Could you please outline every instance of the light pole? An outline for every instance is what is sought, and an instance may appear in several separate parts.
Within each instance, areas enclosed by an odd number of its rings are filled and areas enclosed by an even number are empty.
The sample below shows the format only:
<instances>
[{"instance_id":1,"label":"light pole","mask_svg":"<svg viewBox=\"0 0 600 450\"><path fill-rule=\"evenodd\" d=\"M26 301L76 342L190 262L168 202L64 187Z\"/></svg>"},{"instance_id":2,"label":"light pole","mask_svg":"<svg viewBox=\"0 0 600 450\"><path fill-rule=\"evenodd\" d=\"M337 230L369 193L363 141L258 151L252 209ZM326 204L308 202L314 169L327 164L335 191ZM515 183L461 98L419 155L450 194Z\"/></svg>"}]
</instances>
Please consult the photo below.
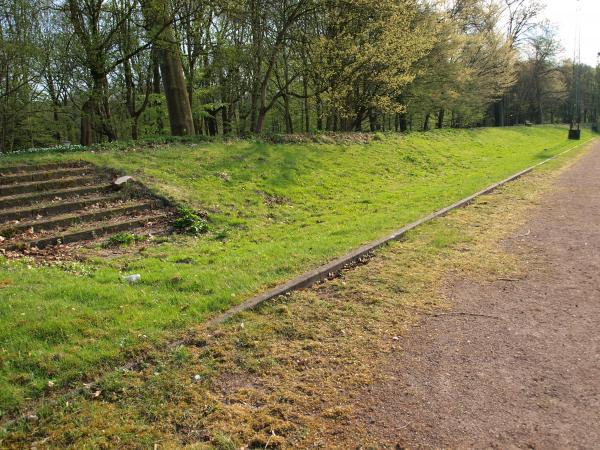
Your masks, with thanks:
<instances>
[{"instance_id":1,"label":"light pole","mask_svg":"<svg viewBox=\"0 0 600 450\"><path fill-rule=\"evenodd\" d=\"M570 127L568 137L572 140L581 140L581 107L580 103L581 81L581 5L580 0L577 0L577 13L576 22L575 45L573 61L574 105L573 103L574 108L572 114Z\"/></svg>"},{"instance_id":2,"label":"light pole","mask_svg":"<svg viewBox=\"0 0 600 450\"><path fill-rule=\"evenodd\" d=\"M597 63L595 69L595 73L593 87L593 116L592 131L596 132L600 131L599 123L600 99L600 52L598 52L597 57Z\"/></svg>"}]
</instances>

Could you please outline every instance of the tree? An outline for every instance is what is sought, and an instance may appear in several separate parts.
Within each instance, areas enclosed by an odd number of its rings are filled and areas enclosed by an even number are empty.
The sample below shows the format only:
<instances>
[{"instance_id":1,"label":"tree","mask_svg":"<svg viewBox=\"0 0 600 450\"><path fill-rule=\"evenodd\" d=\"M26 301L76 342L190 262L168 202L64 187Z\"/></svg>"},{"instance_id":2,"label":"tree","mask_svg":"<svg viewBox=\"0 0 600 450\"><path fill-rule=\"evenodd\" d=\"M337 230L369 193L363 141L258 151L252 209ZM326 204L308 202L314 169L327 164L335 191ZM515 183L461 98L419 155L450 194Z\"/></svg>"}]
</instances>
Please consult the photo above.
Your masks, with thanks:
<instances>
[{"instance_id":1,"label":"tree","mask_svg":"<svg viewBox=\"0 0 600 450\"><path fill-rule=\"evenodd\" d=\"M500 107L498 116L504 119L506 107L513 122L530 116L535 105L535 121L567 116L569 101L552 91L572 90L573 78L567 63L550 62L551 76L536 70L535 58L528 54L540 6L533 0L379 0L81 0L11 0L0 2L0 139L2 151L73 140L88 144L131 136L135 140L151 134L204 135L330 130L335 131L396 130L475 126L485 123L486 115ZM584 118L590 109L593 80L588 68L578 68L584 92L581 99ZM542 101L515 94L540 79Z\"/></svg>"},{"instance_id":2,"label":"tree","mask_svg":"<svg viewBox=\"0 0 600 450\"><path fill-rule=\"evenodd\" d=\"M324 34L317 64L319 72L323 74L328 86L327 94L330 110L329 121L334 130L361 130L364 119L369 119L371 129L378 129L377 119L380 114L399 112L404 107L399 100L399 94L415 77L414 64L431 49L431 34L419 19L417 2L409 0L405 1L383 0L375 4L367 0L341 0L333 2L325 18Z\"/></svg>"},{"instance_id":3,"label":"tree","mask_svg":"<svg viewBox=\"0 0 600 450\"><path fill-rule=\"evenodd\" d=\"M71 25L78 42L79 63L87 69L90 87L88 97L82 105L80 140L82 145L91 145L93 141L93 128L97 125L94 119L99 118L99 125L98 130L111 141L116 139L117 135L111 121L111 107L109 101L108 75L121 61L111 61L111 53L114 43L114 39L119 26L112 25L111 16L117 6L113 1L109 6L100 0L86 0L81 2L76 0L69 0L61 7ZM129 11L123 15L129 15Z\"/></svg>"},{"instance_id":4,"label":"tree","mask_svg":"<svg viewBox=\"0 0 600 450\"><path fill-rule=\"evenodd\" d=\"M545 119L545 108L548 102L548 97L556 95L564 95L565 91L564 86L561 82L560 75L556 67L556 63L555 59L561 49L560 45L557 40L555 30L545 23L540 29L538 33L530 37L528 41L528 52L529 56L528 65L531 89L530 90L531 94L527 97L530 101L530 110L535 113L537 123L544 123Z\"/></svg>"},{"instance_id":5,"label":"tree","mask_svg":"<svg viewBox=\"0 0 600 450\"><path fill-rule=\"evenodd\" d=\"M42 71L47 62L40 40L40 31L39 10L34 3L17 0L4 1L0 10L0 153L27 145L32 146L36 144L35 132L32 128L31 114L34 101L40 94L38 86Z\"/></svg>"},{"instance_id":6,"label":"tree","mask_svg":"<svg viewBox=\"0 0 600 450\"><path fill-rule=\"evenodd\" d=\"M159 62L169 114L171 134L178 136L191 135L195 134L192 112L182 64L180 51L173 27L174 14L171 10L169 2L165 0L144 0L143 8L149 31L149 40L154 42Z\"/></svg>"},{"instance_id":7,"label":"tree","mask_svg":"<svg viewBox=\"0 0 600 450\"><path fill-rule=\"evenodd\" d=\"M514 81L514 53L505 37L496 30L500 12L492 5L488 5L472 0L464 0L448 4L444 10L432 10L427 17L427 28L434 31L434 47L418 64L418 75L405 95L413 116L418 116L422 123L421 129L428 130L431 126L431 118L435 117L436 127L441 128L446 124L448 115L452 126L470 126L482 123L489 105L501 97Z\"/></svg>"},{"instance_id":8,"label":"tree","mask_svg":"<svg viewBox=\"0 0 600 450\"><path fill-rule=\"evenodd\" d=\"M290 78L282 85L278 86L272 84L277 65L289 42L289 36L302 18L315 10L317 3L312 0L246 0L244 15L246 17L250 39L249 50L250 58L246 61L250 64L246 67L250 80L250 102L249 107L251 130L255 133L262 133L266 116L279 98L284 96L290 84L296 77Z\"/></svg>"},{"instance_id":9,"label":"tree","mask_svg":"<svg viewBox=\"0 0 600 450\"><path fill-rule=\"evenodd\" d=\"M523 42L529 34L533 32L539 24L537 19L544 10L544 5L536 0L503 0L504 4L502 13L505 18L506 26L506 35L511 49L518 50ZM505 126L505 116L506 98L504 97L494 104L494 118L496 126Z\"/></svg>"}]
</instances>

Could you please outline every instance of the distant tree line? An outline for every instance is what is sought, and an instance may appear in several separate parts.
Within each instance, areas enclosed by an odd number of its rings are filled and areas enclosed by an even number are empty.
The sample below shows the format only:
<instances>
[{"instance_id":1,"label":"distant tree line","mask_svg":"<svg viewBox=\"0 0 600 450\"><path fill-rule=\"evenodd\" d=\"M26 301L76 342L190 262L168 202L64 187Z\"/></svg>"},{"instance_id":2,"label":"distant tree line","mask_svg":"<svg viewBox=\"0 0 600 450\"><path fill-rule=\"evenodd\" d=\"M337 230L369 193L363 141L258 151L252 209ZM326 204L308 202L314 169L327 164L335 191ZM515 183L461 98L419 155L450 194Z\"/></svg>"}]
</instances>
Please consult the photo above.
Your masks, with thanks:
<instances>
[{"instance_id":1,"label":"distant tree line","mask_svg":"<svg viewBox=\"0 0 600 450\"><path fill-rule=\"evenodd\" d=\"M578 122L585 123L598 123L600 108L600 66L594 68L584 64L574 64L573 60L558 60L562 49L556 37L554 29L547 23L540 23L527 37L523 46L523 57L517 61L515 68L517 76L515 82L503 99L504 105L504 122L509 125L521 124L528 122L537 124Z\"/></svg>"},{"instance_id":2,"label":"distant tree line","mask_svg":"<svg viewBox=\"0 0 600 450\"><path fill-rule=\"evenodd\" d=\"M596 71L589 67L574 71L572 61L557 62L559 48L550 26L537 22L541 6L533 0L73 0L0 0L0 152L70 142L85 144L158 135L236 135L330 131L425 130L436 127L461 127L571 120L573 113L574 80L581 78L584 94L578 97L587 120L595 117Z\"/></svg>"}]
</instances>

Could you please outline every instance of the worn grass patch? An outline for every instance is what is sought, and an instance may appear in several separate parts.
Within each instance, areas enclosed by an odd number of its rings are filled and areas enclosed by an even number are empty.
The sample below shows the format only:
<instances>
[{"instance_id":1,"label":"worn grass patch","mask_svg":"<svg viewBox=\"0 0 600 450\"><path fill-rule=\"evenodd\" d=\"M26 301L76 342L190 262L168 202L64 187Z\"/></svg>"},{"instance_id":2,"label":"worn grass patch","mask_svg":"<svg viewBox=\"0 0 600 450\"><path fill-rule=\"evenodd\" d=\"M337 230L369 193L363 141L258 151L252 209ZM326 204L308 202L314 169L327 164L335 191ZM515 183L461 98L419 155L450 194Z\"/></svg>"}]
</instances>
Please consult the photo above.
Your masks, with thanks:
<instances>
[{"instance_id":1,"label":"worn grass patch","mask_svg":"<svg viewBox=\"0 0 600 450\"><path fill-rule=\"evenodd\" d=\"M0 290L0 415L13 412L30 399L48 394L50 382L57 389L67 389L78 381L85 381L173 337L176 333L260 291L288 279L476 191L515 172L572 146L563 127L525 127L505 129L447 130L403 136L391 135L363 145L286 144L278 145L255 142L188 146L176 145L93 153L43 154L1 157L0 164L72 159L82 159L124 170L160 191L208 217L207 223L192 220L191 227L205 234L174 236L160 245L134 246L127 255L110 259L94 257L83 264L83 270L73 272L60 265L36 266L32 261L8 261L0 257L0 280L6 280ZM457 235L437 233L432 247L442 251L453 243ZM122 275L141 274L140 284L124 285Z\"/></svg>"},{"instance_id":2,"label":"worn grass patch","mask_svg":"<svg viewBox=\"0 0 600 450\"><path fill-rule=\"evenodd\" d=\"M46 446L80 448L114 447L125 448L332 448L377 448L377 443L370 440L368 428L356 415L356 395L382 375L378 368L389 353L401 351L395 338L409 331L422 312L452 306L442 293L445 280L466 276L492 280L502 277L516 277L520 272L520 261L504 251L499 241L520 226L541 193L547 191L556 175L575 158L564 157L494 194L484 197L471 206L415 230L405 240L380 251L369 263L346 272L340 278L268 303L256 311L247 312L213 331L198 329L187 334L185 342L175 348L149 353L143 362L124 370L112 371L75 391L50 395L48 399L32 404L29 416L11 424L0 442L5 447L19 447L33 443L39 448Z\"/></svg>"}]
</instances>

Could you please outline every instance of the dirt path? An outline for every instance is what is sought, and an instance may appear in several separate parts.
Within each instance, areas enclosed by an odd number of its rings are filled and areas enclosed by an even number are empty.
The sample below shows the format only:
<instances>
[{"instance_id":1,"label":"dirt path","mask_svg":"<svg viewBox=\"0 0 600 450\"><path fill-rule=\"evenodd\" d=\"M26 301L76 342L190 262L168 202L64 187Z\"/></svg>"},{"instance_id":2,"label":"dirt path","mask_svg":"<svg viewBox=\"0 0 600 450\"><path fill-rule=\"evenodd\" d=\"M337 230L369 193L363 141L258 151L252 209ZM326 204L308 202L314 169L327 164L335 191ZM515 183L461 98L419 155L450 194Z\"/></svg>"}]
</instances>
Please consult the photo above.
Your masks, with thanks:
<instances>
[{"instance_id":1,"label":"dirt path","mask_svg":"<svg viewBox=\"0 0 600 450\"><path fill-rule=\"evenodd\" d=\"M456 281L448 287L447 296L452 299L453 309L446 314L426 317L402 342L403 352L390 362L386 372L391 380L371 386L364 414L369 418L374 440L393 443L400 448L600 448L600 144L596 146L558 178L555 190L546 194L532 213L529 223L516 235L503 244L527 263L523 277L482 284L467 280Z\"/></svg>"}]
</instances>

